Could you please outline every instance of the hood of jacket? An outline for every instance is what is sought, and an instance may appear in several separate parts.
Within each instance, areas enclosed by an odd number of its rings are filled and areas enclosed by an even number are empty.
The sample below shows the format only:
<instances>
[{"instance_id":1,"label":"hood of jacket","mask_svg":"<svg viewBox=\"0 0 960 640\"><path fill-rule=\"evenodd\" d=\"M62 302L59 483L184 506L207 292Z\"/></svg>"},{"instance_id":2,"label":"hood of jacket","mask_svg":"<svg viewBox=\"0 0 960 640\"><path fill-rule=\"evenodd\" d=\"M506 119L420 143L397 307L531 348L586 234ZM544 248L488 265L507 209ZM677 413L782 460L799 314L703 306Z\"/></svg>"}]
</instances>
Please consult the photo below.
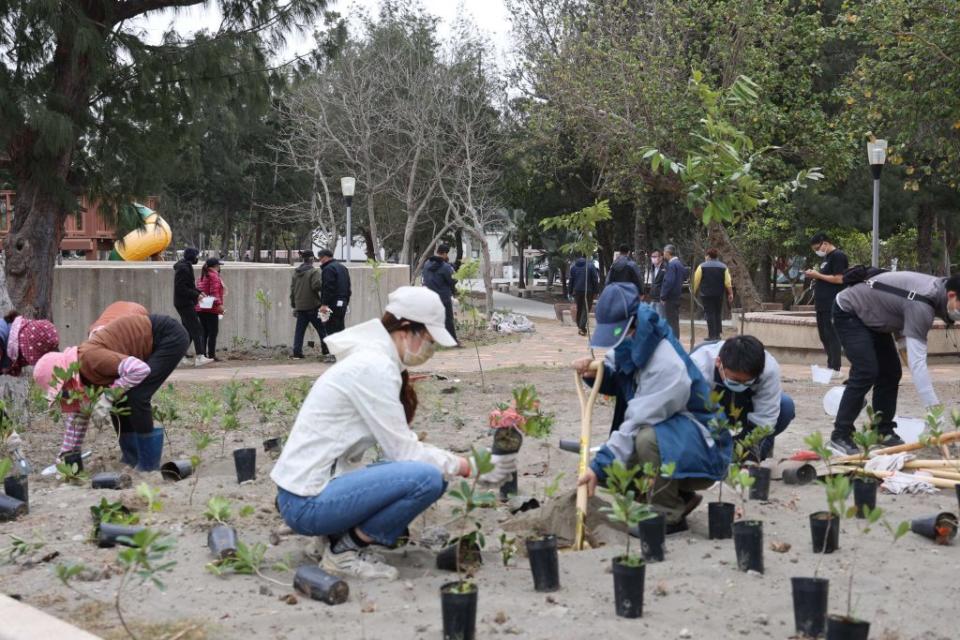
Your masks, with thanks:
<instances>
[{"instance_id":1,"label":"hood of jacket","mask_svg":"<svg viewBox=\"0 0 960 640\"><path fill-rule=\"evenodd\" d=\"M423 268L427 271L436 271L448 263L444 260L438 256L430 256L427 260Z\"/></svg>"},{"instance_id":2,"label":"hood of jacket","mask_svg":"<svg viewBox=\"0 0 960 640\"><path fill-rule=\"evenodd\" d=\"M401 365L395 344L379 319L372 319L324 338L325 342L331 353L339 359L346 357L358 351L368 349L383 353L399 366Z\"/></svg>"},{"instance_id":3,"label":"hood of jacket","mask_svg":"<svg viewBox=\"0 0 960 640\"><path fill-rule=\"evenodd\" d=\"M312 263L308 263L304 262L296 267L295 272L299 274L313 270L316 267Z\"/></svg>"},{"instance_id":4,"label":"hood of jacket","mask_svg":"<svg viewBox=\"0 0 960 640\"><path fill-rule=\"evenodd\" d=\"M173 264L173 269L176 271L183 269L188 269L192 271L193 269L193 264L188 262L183 259L181 259Z\"/></svg>"},{"instance_id":5,"label":"hood of jacket","mask_svg":"<svg viewBox=\"0 0 960 640\"><path fill-rule=\"evenodd\" d=\"M579 266L581 267L586 265L586 259L583 257L578 257L574 263L574 266Z\"/></svg>"}]
</instances>

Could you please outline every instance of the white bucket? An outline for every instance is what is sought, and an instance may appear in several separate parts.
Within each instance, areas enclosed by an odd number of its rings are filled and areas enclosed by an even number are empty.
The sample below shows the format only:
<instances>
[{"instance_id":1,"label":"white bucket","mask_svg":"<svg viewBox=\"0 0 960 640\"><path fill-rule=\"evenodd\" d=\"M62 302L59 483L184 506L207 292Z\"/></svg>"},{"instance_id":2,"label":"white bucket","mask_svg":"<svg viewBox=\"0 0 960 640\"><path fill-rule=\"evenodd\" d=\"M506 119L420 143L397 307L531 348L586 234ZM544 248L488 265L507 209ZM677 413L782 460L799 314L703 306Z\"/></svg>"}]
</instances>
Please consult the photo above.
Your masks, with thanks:
<instances>
[{"instance_id":1,"label":"white bucket","mask_svg":"<svg viewBox=\"0 0 960 640\"><path fill-rule=\"evenodd\" d=\"M899 417L894 418L897 425L896 432L905 443L910 444L918 442L926 426L925 421L917 418Z\"/></svg>"},{"instance_id":2,"label":"white bucket","mask_svg":"<svg viewBox=\"0 0 960 640\"><path fill-rule=\"evenodd\" d=\"M821 384L830 384L832 378L834 373L832 369L819 366L820 365L811 365L811 373L813 382Z\"/></svg>"},{"instance_id":3,"label":"white bucket","mask_svg":"<svg viewBox=\"0 0 960 640\"><path fill-rule=\"evenodd\" d=\"M843 386L835 386L826 393L823 399L823 409L828 416L835 417L837 415L845 387Z\"/></svg>"}]
</instances>

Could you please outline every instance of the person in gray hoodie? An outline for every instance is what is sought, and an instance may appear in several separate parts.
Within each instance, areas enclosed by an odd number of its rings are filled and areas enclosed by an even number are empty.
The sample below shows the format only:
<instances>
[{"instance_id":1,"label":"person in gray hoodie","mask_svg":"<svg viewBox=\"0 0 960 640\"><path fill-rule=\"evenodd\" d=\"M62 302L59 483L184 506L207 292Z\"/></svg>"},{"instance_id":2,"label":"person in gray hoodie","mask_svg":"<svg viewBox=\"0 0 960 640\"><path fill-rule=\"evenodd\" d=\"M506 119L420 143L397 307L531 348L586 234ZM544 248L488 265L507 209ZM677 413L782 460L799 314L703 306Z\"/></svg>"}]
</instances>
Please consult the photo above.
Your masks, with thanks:
<instances>
[{"instance_id":1,"label":"person in gray hoodie","mask_svg":"<svg viewBox=\"0 0 960 640\"><path fill-rule=\"evenodd\" d=\"M329 353L325 342L326 332L322 323L319 318L321 281L321 272L314 267L314 254L312 250L301 251L302 264L297 267L292 278L290 292L290 302L296 322L292 357L298 359L304 358L303 349L303 342L308 325L312 325L318 333L321 344L324 361L329 360Z\"/></svg>"},{"instance_id":2,"label":"person in gray hoodie","mask_svg":"<svg viewBox=\"0 0 960 640\"><path fill-rule=\"evenodd\" d=\"M442 244L437 247L436 254L428 258L423 268L422 277L423 286L436 293L440 298L444 306L446 315L445 326L447 332L457 340L452 300L456 290L456 281L453 277L454 269L449 263L449 245Z\"/></svg>"}]
</instances>

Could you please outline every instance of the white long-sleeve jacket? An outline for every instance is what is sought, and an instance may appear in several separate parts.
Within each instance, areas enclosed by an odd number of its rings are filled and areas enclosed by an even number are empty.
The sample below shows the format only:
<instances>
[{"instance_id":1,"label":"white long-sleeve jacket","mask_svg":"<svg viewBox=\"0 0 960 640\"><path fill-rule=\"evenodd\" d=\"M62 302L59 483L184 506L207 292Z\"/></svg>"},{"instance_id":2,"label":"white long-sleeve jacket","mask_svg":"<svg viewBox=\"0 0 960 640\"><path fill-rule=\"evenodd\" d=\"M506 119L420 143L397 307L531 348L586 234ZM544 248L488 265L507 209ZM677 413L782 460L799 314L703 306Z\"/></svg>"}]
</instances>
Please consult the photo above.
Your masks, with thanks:
<instances>
[{"instance_id":1,"label":"white long-sleeve jacket","mask_svg":"<svg viewBox=\"0 0 960 640\"><path fill-rule=\"evenodd\" d=\"M298 414L282 453L270 475L277 486L303 497L319 494L331 479L361 467L363 453L378 443L388 461L419 461L434 465L449 479L459 474L459 456L421 442L407 424L403 407L399 399L402 367L393 340L377 318L347 329L327 338L326 344L339 361L315 382Z\"/></svg>"}]
</instances>

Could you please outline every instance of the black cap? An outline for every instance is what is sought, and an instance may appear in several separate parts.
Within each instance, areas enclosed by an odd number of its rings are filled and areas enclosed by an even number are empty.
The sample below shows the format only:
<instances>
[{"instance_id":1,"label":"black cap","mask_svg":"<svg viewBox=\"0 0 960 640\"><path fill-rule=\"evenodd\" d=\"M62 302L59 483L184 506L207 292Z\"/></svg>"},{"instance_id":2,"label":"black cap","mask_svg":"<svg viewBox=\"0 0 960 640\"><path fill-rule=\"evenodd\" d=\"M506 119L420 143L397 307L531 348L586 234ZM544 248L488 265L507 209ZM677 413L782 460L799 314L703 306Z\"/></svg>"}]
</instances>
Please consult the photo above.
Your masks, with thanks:
<instances>
[{"instance_id":1,"label":"black cap","mask_svg":"<svg viewBox=\"0 0 960 640\"><path fill-rule=\"evenodd\" d=\"M300 253L301 258L305 260L307 259L311 259L315 257L313 251L308 249L309 250L301 250Z\"/></svg>"},{"instance_id":2,"label":"black cap","mask_svg":"<svg viewBox=\"0 0 960 640\"><path fill-rule=\"evenodd\" d=\"M198 249L191 247L189 247L183 250L183 259L190 262L197 260L199 253Z\"/></svg>"},{"instance_id":3,"label":"black cap","mask_svg":"<svg viewBox=\"0 0 960 640\"><path fill-rule=\"evenodd\" d=\"M218 257L209 257L205 262L205 266L209 268L209 267L220 266L222 263Z\"/></svg>"}]
</instances>

